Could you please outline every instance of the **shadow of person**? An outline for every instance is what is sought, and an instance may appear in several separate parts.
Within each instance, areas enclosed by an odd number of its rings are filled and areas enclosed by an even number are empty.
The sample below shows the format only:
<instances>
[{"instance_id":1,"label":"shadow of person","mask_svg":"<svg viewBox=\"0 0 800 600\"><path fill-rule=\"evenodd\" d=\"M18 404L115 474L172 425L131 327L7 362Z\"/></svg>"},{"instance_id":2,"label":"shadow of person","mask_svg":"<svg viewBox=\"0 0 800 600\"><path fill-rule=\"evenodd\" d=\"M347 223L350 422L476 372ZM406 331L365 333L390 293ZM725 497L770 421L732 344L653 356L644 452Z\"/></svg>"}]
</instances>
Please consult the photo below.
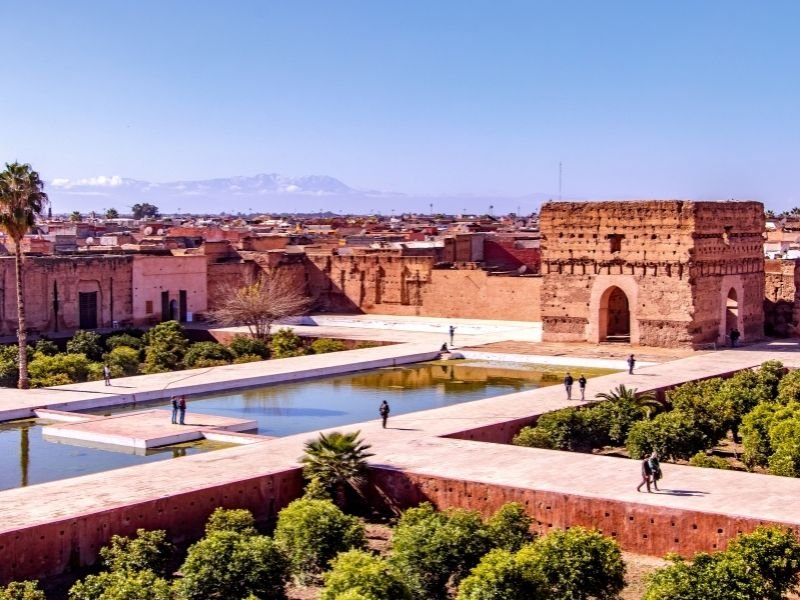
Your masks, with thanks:
<instances>
[{"instance_id":1,"label":"shadow of person","mask_svg":"<svg viewBox=\"0 0 800 600\"><path fill-rule=\"evenodd\" d=\"M657 491L654 490L654 493L665 494L669 495L682 496L699 496L708 495L709 492L693 490L684 490L668 489L662 488Z\"/></svg>"}]
</instances>

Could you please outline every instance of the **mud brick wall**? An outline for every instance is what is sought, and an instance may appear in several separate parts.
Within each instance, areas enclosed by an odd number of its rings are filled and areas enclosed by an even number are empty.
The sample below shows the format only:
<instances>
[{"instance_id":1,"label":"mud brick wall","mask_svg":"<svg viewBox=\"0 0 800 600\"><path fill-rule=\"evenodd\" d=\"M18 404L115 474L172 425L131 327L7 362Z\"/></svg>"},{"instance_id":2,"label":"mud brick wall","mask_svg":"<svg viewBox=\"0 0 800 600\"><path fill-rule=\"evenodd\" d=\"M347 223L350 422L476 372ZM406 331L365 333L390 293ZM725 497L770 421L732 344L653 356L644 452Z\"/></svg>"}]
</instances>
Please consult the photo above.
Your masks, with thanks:
<instances>
[{"instance_id":1,"label":"mud brick wall","mask_svg":"<svg viewBox=\"0 0 800 600\"><path fill-rule=\"evenodd\" d=\"M78 292L97 292L97 318L99 327L111 327L113 321L128 321L132 319L132 256L51 256L35 257L29 256L24 258L23 275L25 287L26 316L28 329L44 332L63 331L77 329L79 324ZM0 262L0 335L15 335L17 328L15 261L13 257L1 257ZM54 300L57 289L59 311L55 311Z\"/></svg>"},{"instance_id":2,"label":"mud brick wall","mask_svg":"<svg viewBox=\"0 0 800 600\"><path fill-rule=\"evenodd\" d=\"M393 315L462 318L487 318L511 320L539 321L541 279L537 277L513 277L491 276L482 270L434 269L434 257L406 256L376 253L372 254L340 256L332 255L307 255L308 289L319 308L332 312L350 312Z\"/></svg>"},{"instance_id":3,"label":"mud brick wall","mask_svg":"<svg viewBox=\"0 0 800 600\"><path fill-rule=\"evenodd\" d=\"M798 279L798 270L800 270L800 260L765 260L765 284L764 305L765 331L767 335L782 337L796 336L798 332L798 309L800 305L796 283Z\"/></svg>"},{"instance_id":4,"label":"mud brick wall","mask_svg":"<svg viewBox=\"0 0 800 600\"><path fill-rule=\"evenodd\" d=\"M480 482L447 478L373 467L370 471L373 503L395 511L429 501L440 509L459 508L478 511L487 519L505 503L517 502L525 506L527 514L534 519L533 529L540 534L546 534L553 530L579 526L594 528L616 540L623 550L647 555L662 556L671 551L689 557L700 551L711 552L725 548L729 540L739 533L751 531L764 523L759 520L714 513L666 508L621 501L610 501L606 498L585 497L542 490L485 484Z\"/></svg>"},{"instance_id":5,"label":"mud brick wall","mask_svg":"<svg viewBox=\"0 0 800 600\"><path fill-rule=\"evenodd\" d=\"M630 341L635 344L669 347L723 343L731 323L726 321L728 296L735 297L738 327L745 342L763 336L762 302L764 274L762 241L763 205L755 202L636 201L632 202L546 203L540 216L543 283L541 312L544 339L548 341L603 341L614 333L608 319L609 299L620 289L628 301L630 320Z\"/></svg>"}]
</instances>

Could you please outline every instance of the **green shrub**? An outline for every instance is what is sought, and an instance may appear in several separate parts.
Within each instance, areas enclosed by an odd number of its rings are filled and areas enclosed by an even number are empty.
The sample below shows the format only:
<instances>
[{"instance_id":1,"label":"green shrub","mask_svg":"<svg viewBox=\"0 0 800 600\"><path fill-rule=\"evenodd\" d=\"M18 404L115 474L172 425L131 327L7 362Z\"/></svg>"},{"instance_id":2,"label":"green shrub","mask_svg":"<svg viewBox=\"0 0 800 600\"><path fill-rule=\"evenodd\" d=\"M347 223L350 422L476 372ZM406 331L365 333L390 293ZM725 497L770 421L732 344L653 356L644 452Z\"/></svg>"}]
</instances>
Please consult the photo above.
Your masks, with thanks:
<instances>
[{"instance_id":1,"label":"green shrub","mask_svg":"<svg viewBox=\"0 0 800 600\"><path fill-rule=\"evenodd\" d=\"M512 440L512 444L520 446L529 447L551 449L556 449L555 444L551 437L549 432L541 428L534 426L527 426L522 428Z\"/></svg>"},{"instance_id":2,"label":"green shrub","mask_svg":"<svg viewBox=\"0 0 800 600\"><path fill-rule=\"evenodd\" d=\"M721 469L722 470L728 470L732 467L724 458L712 455L708 455L705 451L701 451L692 456L689 462L690 464L697 467Z\"/></svg>"},{"instance_id":3,"label":"green shrub","mask_svg":"<svg viewBox=\"0 0 800 600\"><path fill-rule=\"evenodd\" d=\"M360 341L355 344L354 349L365 349L379 347L383 345L378 342L370 341Z\"/></svg>"},{"instance_id":4,"label":"green shrub","mask_svg":"<svg viewBox=\"0 0 800 600\"><path fill-rule=\"evenodd\" d=\"M419 507L406 510L398 521L393 537L393 554L391 560L409 586L415 598L426 600L446 597L446 586L450 580L456 585L479 561L482 556L492 548L489 535L479 515L475 512L456 509L439 513L428 503L423 503Z\"/></svg>"},{"instance_id":5,"label":"green shrub","mask_svg":"<svg viewBox=\"0 0 800 600\"><path fill-rule=\"evenodd\" d=\"M232 531L220 530L209 534L191 547L180 570L184 578L175 584L181 600L221 600L246 598L251 594L258 598L281 600L286 598L284 588L289 575L286 559L270 537L255 535L245 535Z\"/></svg>"},{"instance_id":6,"label":"green shrub","mask_svg":"<svg viewBox=\"0 0 800 600\"><path fill-rule=\"evenodd\" d=\"M32 387L42 387L86 381L89 373L90 361L84 354L62 353L54 356L37 355L28 365L29 374Z\"/></svg>"},{"instance_id":7,"label":"green shrub","mask_svg":"<svg viewBox=\"0 0 800 600\"><path fill-rule=\"evenodd\" d=\"M771 474L790 477L798 477L800 473L800 410L796 410L798 403L794 401L776 412L775 418L769 430L770 444L774 452L769 458L769 469Z\"/></svg>"},{"instance_id":8,"label":"green shrub","mask_svg":"<svg viewBox=\"0 0 800 600\"><path fill-rule=\"evenodd\" d=\"M249 354L246 354L235 357L232 364L243 364L247 363L258 362L264 360L264 357L257 355Z\"/></svg>"},{"instance_id":9,"label":"green shrub","mask_svg":"<svg viewBox=\"0 0 800 600\"><path fill-rule=\"evenodd\" d=\"M354 490L359 493L365 481L367 466L367 459L373 455L367 451L371 447L359 439L360 431L344 433L335 431L328 434L320 433L316 439L307 440L304 445L304 455L299 459L303 464L303 476L308 481L315 479L326 488L340 507L346 507L348 490Z\"/></svg>"},{"instance_id":10,"label":"green shrub","mask_svg":"<svg viewBox=\"0 0 800 600\"><path fill-rule=\"evenodd\" d=\"M353 589L371 599L378 600L410 600L411 595L407 586L386 560L362 550L350 550L339 554L331 563L331 570L323 575L324 587L320 596L320 600L337 600L344 592Z\"/></svg>"},{"instance_id":11,"label":"green shrub","mask_svg":"<svg viewBox=\"0 0 800 600\"><path fill-rule=\"evenodd\" d=\"M797 592L800 569L800 544L792 531L768 527L759 527L754 532L737 536L729 545L726 551L713 554L698 553L689 564L679 557L671 556L672 564L654 572L648 579L644 600L737 600L741 599L780 600L787 592Z\"/></svg>"},{"instance_id":12,"label":"green shrub","mask_svg":"<svg viewBox=\"0 0 800 600\"><path fill-rule=\"evenodd\" d=\"M316 354L321 354L346 350L345 344L338 340L321 338L315 340L310 346L311 353Z\"/></svg>"},{"instance_id":13,"label":"green shrub","mask_svg":"<svg viewBox=\"0 0 800 600\"><path fill-rule=\"evenodd\" d=\"M0 346L0 383L5 387L16 387L19 375L18 362L18 346L14 344L9 345L4 345Z\"/></svg>"},{"instance_id":14,"label":"green shrub","mask_svg":"<svg viewBox=\"0 0 800 600\"><path fill-rule=\"evenodd\" d=\"M117 334L119 335L114 335L106 339L105 344L107 350L112 351L119 347L126 347L141 350L143 346L142 338L128 334Z\"/></svg>"},{"instance_id":15,"label":"green shrub","mask_svg":"<svg viewBox=\"0 0 800 600\"><path fill-rule=\"evenodd\" d=\"M769 431L778 409L779 405L769 402L762 402L743 418L741 429L744 452L742 459L745 465L751 470L757 466L767 466L772 452L772 447L770 441Z\"/></svg>"},{"instance_id":16,"label":"green shrub","mask_svg":"<svg viewBox=\"0 0 800 600\"><path fill-rule=\"evenodd\" d=\"M4 587L0 586L0 600L46 600L45 594L39 589L37 581L22 581L20 582L12 582Z\"/></svg>"},{"instance_id":17,"label":"green shrub","mask_svg":"<svg viewBox=\"0 0 800 600\"><path fill-rule=\"evenodd\" d=\"M293 330L288 328L280 328L276 333L271 336L270 345L270 355L274 358L283 358L297 356L304 354L303 346L301 338L295 334Z\"/></svg>"},{"instance_id":18,"label":"green shrub","mask_svg":"<svg viewBox=\"0 0 800 600\"><path fill-rule=\"evenodd\" d=\"M460 584L458 590L457 600L549 600L547 584L542 573L535 565L525 560L527 554L520 554L501 549L496 549L483 556L478 564Z\"/></svg>"},{"instance_id":19,"label":"green shrub","mask_svg":"<svg viewBox=\"0 0 800 600\"><path fill-rule=\"evenodd\" d=\"M228 347L236 358L255 355L262 359L269 358L269 349L265 341L242 335L236 335L231 341Z\"/></svg>"},{"instance_id":20,"label":"green shrub","mask_svg":"<svg viewBox=\"0 0 800 600\"><path fill-rule=\"evenodd\" d=\"M575 408L566 408L541 415L534 428L539 432L520 432L513 442L518 445L527 445L542 444L534 446L564 450L579 451L590 451L594 446L597 436L593 428L592 415L589 411Z\"/></svg>"},{"instance_id":21,"label":"green shrub","mask_svg":"<svg viewBox=\"0 0 800 600\"><path fill-rule=\"evenodd\" d=\"M375 598L364 593L356 589L350 589L338 595L335 600L376 600Z\"/></svg>"},{"instance_id":22,"label":"green shrub","mask_svg":"<svg viewBox=\"0 0 800 600\"><path fill-rule=\"evenodd\" d=\"M115 346L106 356L106 362L109 366L112 377L119 377L132 376L138 374L140 364L139 359L140 353L137 349L126 346Z\"/></svg>"},{"instance_id":23,"label":"green shrub","mask_svg":"<svg viewBox=\"0 0 800 600\"><path fill-rule=\"evenodd\" d=\"M285 553L288 558L292 572L302 580L313 578L326 569L333 558L340 552L363 547L365 542L364 526L359 519L345 514L330 501L301 498L294 501L280 511L275 532L275 540Z\"/></svg>"},{"instance_id":24,"label":"green shrub","mask_svg":"<svg viewBox=\"0 0 800 600\"><path fill-rule=\"evenodd\" d=\"M511 502L503 505L491 518L487 524L487 532L492 547L512 551L517 551L524 545L533 541L534 537L530 530L533 519L526 514L524 506L519 503Z\"/></svg>"},{"instance_id":25,"label":"green shrub","mask_svg":"<svg viewBox=\"0 0 800 600\"><path fill-rule=\"evenodd\" d=\"M211 362L227 364L233 359L233 353L224 345L214 342L199 342L192 345L186 352L184 356L184 363L188 368L199 366L200 362L207 363Z\"/></svg>"},{"instance_id":26,"label":"green shrub","mask_svg":"<svg viewBox=\"0 0 800 600\"><path fill-rule=\"evenodd\" d=\"M53 341L45 337L41 337L36 343L34 347L34 353L49 356L54 356L60 352L58 345Z\"/></svg>"},{"instance_id":27,"label":"green shrub","mask_svg":"<svg viewBox=\"0 0 800 600\"><path fill-rule=\"evenodd\" d=\"M635 459L641 459L653 451L657 451L662 458L669 459L689 459L698 452L709 449L716 443L717 439L709 439L699 428L693 417L679 410L673 410L658 415L652 420L641 421L634 424L629 433L626 443L626 447L631 457Z\"/></svg>"},{"instance_id":28,"label":"green shrub","mask_svg":"<svg viewBox=\"0 0 800 600\"><path fill-rule=\"evenodd\" d=\"M173 371L182 368L182 363L188 344L182 327L175 321L166 321L155 326L144 335L145 351L144 372L148 374Z\"/></svg>"},{"instance_id":29,"label":"green shrub","mask_svg":"<svg viewBox=\"0 0 800 600\"><path fill-rule=\"evenodd\" d=\"M775 398L778 393L778 386L786 371L785 366L779 361L773 360L762 363L757 373L760 384L764 385L767 390L767 394L769 398Z\"/></svg>"},{"instance_id":30,"label":"green shrub","mask_svg":"<svg viewBox=\"0 0 800 600\"><path fill-rule=\"evenodd\" d=\"M131 571L103 572L97 575L89 575L84 580L76 582L69 591L69 600L172 600L173 596L172 589L168 581L160 577L151 571Z\"/></svg>"},{"instance_id":31,"label":"green shrub","mask_svg":"<svg viewBox=\"0 0 800 600\"><path fill-rule=\"evenodd\" d=\"M67 341L66 348L67 353L74 354L83 354L91 360L98 361L102 359L103 350L100 335L92 331L78 330L71 339Z\"/></svg>"},{"instance_id":32,"label":"green shrub","mask_svg":"<svg viewBox=\"0 0 800 600\"><path fill-rule=\"evenodd\" d=\"M693 421L693 430L701 433L712 445L725 436L734 423L735 417L732 405L726 401L726 395L720 393L723 388L723 379L714 378L703 381L686 383L668 393L673 408L672 412L684 413Z\"/></svg>"},{"instance_id":33,"label":"green shrub","mask_svg":"<svg viewBox=\"0 0 800 600\"><path fill-rule=\"evenodd\" d=\"M518 552L518 559L524 563L532 565L543 574L549 593L548 598L560 598L572 600L586 600L590 598L607 599L615 598L624 586L625 567L619 547L613 539L603 536L599 532L579 527L574 527L567 530L558 530L538 539L534 543L524 547Z\"/></svg>"},{"instance_id":34,"label":"green shrub","mask_svg":"<svg viewBox=\"0 0 800 600\"><path fill-rule=\"evenodd\" d=\"M166 563L173 549L172 545L166 540L166 532L162 530L150 530L138 529L134 538L115 535L110 539L110 544L100 549L100 556L103 563L111 572L128 571L151 571L163 575Z\"/></svg>"},{"instance_id":35,"label":"green shrub","mask_svg":"<svg viewBox=\"0 0 800 600\"><path fill-rule=\"evenodd\" d=\"M245 509L225 509L219 506L210 516L206 524L205 529L206 533L209 534L219 531L231 531L247 535L253 535L257 534L254 518L251 512Z\"/></svg>"}]
</instances>

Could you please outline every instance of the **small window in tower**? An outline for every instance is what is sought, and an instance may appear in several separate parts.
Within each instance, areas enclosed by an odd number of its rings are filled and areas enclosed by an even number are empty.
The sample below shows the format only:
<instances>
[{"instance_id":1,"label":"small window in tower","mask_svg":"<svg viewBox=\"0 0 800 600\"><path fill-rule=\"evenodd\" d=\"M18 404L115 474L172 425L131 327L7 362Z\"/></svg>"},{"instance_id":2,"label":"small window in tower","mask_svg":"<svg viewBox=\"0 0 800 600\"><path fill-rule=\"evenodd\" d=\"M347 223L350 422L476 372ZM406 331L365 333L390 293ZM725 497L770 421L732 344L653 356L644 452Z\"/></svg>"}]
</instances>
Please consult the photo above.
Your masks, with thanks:
<instances>
[{"instance_id":1,"label":"small window in tower","mask_svg":"<svg viewBox=\"0 0 800 600\"><path fill-rule=\"evenodd\" d=\"M621 241L624 236L617 234L608 234L607 238L610 244L610 253L617 253L621 251Z\"/></svg>"}]
</instances>

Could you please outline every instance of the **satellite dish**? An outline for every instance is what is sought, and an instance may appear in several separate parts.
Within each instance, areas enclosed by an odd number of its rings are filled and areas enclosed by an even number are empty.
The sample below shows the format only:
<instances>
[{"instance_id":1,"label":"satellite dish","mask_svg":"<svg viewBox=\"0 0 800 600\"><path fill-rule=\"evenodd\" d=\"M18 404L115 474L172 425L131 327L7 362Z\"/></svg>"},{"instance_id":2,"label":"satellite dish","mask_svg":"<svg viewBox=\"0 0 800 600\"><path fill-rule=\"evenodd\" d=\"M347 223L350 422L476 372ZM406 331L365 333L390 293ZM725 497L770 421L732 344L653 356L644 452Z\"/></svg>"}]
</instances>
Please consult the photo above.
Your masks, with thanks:
<instances>
[{"instance_id":1,"label":"satellite dish","mask_svg":"<svg viewBox=\"0 0 800 600\"><path fill-rule=\"evenodd\" d=\"M150 236L148 235L152 235L153 231L153 228L149 226L146 226L144 230L144 234Z\"/></svg>"},{"instance_id":2,"label":"satellite dish","mask_svg":"<svg viewBox=\"0 0 800 600\"><path fill-rule=\"evenodd\" d=\"M164 235L164 229L160 228L157 231L157 235Z\"/></svg>"},{"instance_id":3,"label":"satellite dish","mask_svg":"<svg viewBox=\"0 0 800 600\"><path fill-rule=\"evenodd\" d=\"M87 245L93 245L95 242L94 238L90 236L85 239Z\"/></svg>"}]
</instances>

